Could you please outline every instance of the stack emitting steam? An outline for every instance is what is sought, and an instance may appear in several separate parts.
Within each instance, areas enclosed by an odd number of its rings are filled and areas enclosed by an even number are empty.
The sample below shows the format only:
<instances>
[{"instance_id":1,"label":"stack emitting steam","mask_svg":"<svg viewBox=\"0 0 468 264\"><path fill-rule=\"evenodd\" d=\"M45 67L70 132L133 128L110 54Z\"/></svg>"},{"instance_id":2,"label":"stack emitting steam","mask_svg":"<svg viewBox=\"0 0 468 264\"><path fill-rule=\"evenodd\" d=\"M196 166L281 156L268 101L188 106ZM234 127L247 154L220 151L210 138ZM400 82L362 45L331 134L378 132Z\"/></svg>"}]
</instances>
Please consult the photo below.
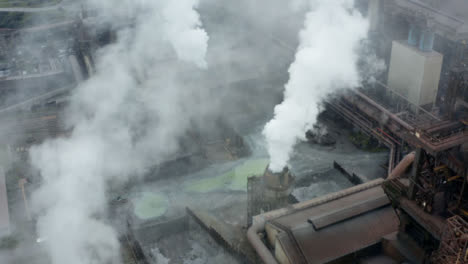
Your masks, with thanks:
<instances>
[{"instance_id":1,"label":"stack emitting steam","mask_svg":"<svg viewBox=\"0 0 468 264\"><path fill-rule=\"evenodd\" d=\"M118 32L118 42L101 50L97 59L96 74L77 88L72 96L67 118L74 130L69 138L50 140L30 150L31 163L42 173L43 184L33 197L38 218L37 227L38 235L46 240L44 244L54 264L97 264L120 263L119 245L116 232L105 220L107 184L111 181L123 180L132 175L145 173L145 169L176 151L179 137L184 133L197 106L189 104L196 92L177 80L178 64L193 68L206 66L205 58L208 36L202 28L199 16L195 10L198 0L174 1L170 0L150 1L119 1L117 8L116 2L96 0L97 4L118 21L124 17L137 13L132 29ZM176 54L179 62L174 66L165 65L163 74L156 67L165 54Z\"/></svg>"},{"instance_id":2,"label":"stack emitting steam","mask_svg":"<svg viewBox=\"0 0 468 264\"><path fill-rule=\"evenodd\" d=\"M355 9L353 0L310 0L310 6L311 10L306 16L304 27L299 34L300 43L295 56L295 60L291 65L289 69L290 78L285 87L283 102L275 107L273 119L267 123L263 131L267 141L267 147L270 157L270 169L274 172L279 172L287 165L294 146L300 140L305 140L305 132L313 127L319 112L318 105L325 96L339 89L358 86L360 79L357 63L359 58L358 53L359 46L366 37L369 28L368 21Z\"/></svg>"}]
</instances>

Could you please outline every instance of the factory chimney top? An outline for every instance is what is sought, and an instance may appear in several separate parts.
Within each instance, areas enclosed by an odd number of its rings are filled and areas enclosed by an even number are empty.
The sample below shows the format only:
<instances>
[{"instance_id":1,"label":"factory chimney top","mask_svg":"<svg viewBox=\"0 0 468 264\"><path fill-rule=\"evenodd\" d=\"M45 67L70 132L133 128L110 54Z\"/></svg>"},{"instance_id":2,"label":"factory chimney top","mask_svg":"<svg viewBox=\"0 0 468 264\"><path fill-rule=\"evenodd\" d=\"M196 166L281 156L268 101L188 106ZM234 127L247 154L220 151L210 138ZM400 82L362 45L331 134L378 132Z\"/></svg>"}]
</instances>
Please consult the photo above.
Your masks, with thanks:
<instances>
[{"instance_id":1,"label":"factory chimney top","mask_svg":"<svg viewBox=\"0 0 468 264\"><path fill-rule=\"evenodd\" d=\"M267 188L278 191L283 191L289 189L292 185L294 181L294 177L287 166L285 166L281 172L273 172L269 169L269 165L265 170L263 177L264 182Z\"/></svg>"}]
</instances>

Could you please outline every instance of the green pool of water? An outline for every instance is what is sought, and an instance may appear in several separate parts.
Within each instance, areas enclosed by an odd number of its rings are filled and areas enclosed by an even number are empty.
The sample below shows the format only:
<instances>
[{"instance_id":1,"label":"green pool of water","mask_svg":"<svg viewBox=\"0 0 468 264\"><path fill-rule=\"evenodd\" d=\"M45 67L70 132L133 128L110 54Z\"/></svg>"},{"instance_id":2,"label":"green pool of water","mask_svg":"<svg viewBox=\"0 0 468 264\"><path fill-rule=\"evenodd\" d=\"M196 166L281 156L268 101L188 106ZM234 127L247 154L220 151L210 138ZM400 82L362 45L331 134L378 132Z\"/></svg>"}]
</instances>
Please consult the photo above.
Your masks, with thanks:
<instances>
[{"instance_id":1,"label":"green pool of water","mask_svg":"<svg viewBox=\"0 0 468 264\"><path fill-rule=\"evenodd\" d=\"M161 216L165 214L167 210L168 206L168 202L165 196L157 193L143 192L145 193L141 193L141 196L134 200L133 204L134 206L134 212L137 217L142 220L146 220L156 218Z\"/></svg>"},{"instance_id":2,"label":"green pool of water","mask_svg":"<svg viewBox=\"0 0 468 264\"><path fill-rule=\"evenodd\" d=\"M264 171L269 162L269 159L256 159L252 160L249 160L245 162L231 170L221 175L217 176L194 181L190 182L185 186L185 190L190 192L203 193L209 192L217 190L223 190L246 191L247 187L247 181L248 177L255 175L261 175Z\"/></svg>"}]
</instances>

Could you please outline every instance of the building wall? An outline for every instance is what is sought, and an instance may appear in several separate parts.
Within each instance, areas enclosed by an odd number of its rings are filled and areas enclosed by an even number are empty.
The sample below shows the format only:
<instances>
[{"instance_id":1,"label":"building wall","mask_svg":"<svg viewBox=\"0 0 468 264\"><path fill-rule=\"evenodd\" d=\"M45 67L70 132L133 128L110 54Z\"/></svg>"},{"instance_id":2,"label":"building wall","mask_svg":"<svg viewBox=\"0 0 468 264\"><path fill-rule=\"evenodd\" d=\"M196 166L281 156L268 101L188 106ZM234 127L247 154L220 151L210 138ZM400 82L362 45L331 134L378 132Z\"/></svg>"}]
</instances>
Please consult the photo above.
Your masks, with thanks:
<instances>
[{"instance_id":1,"label":"building wall","mask_svg":"<svg viewBox=\"0 0 468 264\"><path fill-rule=\"evenodd\" d=\"M423 52L402 42L397 41L393 41L388 78L388 85L390 89L398 93L414 104L420 106L434 103L435 101L439 84L441 68L442 67L443 55L435 51L429 52Z\"/></svg>"},{"instance_id":2,"label":"building wall","mask_svg":"<svg viewBox=\"0 0 468 264\"><path fill-rule=\"evenodd\" d=\"M443 55L436 52L432 52L431 56L427 57L425 61L425 68L424 75L422 81L422 88L420 96L420 104L422 105L435 103L437 96L443 59Z\"/></svg>"},{"instance_id":3,"label":"building wall","mask_svg":"<svg viewBox=\"0 0 468 264\"><path fill-rule=\"evenodd\" d=\"M393 41L392 46L388 79L388 85L390 89L405 97L411 102L416 103L419 101L419 90L421 86L424 67L424 59L416 52L415 52L409 47L399 42Z\"/></svg>"}]
</instances>

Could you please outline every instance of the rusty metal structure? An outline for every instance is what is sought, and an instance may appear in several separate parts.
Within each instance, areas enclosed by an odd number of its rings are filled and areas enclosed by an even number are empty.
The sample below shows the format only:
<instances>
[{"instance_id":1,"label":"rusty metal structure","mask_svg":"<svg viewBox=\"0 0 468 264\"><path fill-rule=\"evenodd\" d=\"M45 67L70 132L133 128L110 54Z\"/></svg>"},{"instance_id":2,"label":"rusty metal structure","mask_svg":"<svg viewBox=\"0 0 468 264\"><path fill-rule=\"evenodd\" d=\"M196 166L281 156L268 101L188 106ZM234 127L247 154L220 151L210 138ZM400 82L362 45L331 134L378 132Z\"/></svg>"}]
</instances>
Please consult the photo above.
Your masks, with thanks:
<instances>
[{"instance_id":1,"label":"rusty metal structure","mask_svg":"<svg viewBox=\"0 0 468 264\"><path fill-rule=\"evenodd\" d=\"M468 112L466 106L467 75L466 56L458 56L465 53L466 47L459 39L465 32L447 33L453 22L465 24L467 18L455 18L424 1L389 1L382 4L385 19L389 19L387 12L404 22L409 30L408 45L408 50L422 56L427 56L435 48L444 56L438 93L432 105L417 105L409 99L412 87L407 87L406 94L402 94L388 79L388 85L378 81L342 95L328 103L330 108L367 134L377 139L391 150L388 169L389 177L382 185L392 204L400 220L397 241L408 240L412 246L406 246L398 252L402 257L416 263L465 263L466 245L464 238L468 213L468 202L466 190L468 155L467 149L468 141ZM438 47L432 42L429 51L422 41L427 35L421 36L419 47L410 48L414 35L414 23L423 29L421 35L429 33L438 35ZM415 150L410 159L406 158L400 162L407 165L412 163L412 169L392 173L406 151ZM453 50L457 56L439 47L449 45L459 47ZM395 44L393 44L390 66L390 73L395 54ZM384 27L381 32L389 32Z\"/></svg>"},{"instance_id":2,"label":"rusty metal structure","mask_svg":"<svg viewBox=\"0 0 468 264\"><path fill-rule=\"evenodd\" d=\"M394 232L397 228L397 217L393 212L388 200L380 186L384 180L378 179L344 190L268 212L253 217L253 222L247 233L249 241L264 263L274 264L279 263L325 263L345 258L357 251L379 243L380 237ZM360 238L355 237L357 232L364 227L375 226L367 235ZM376 232L377 226L385 227ZM340 246L339 254L335 249ZM384 218L390 221L379 221ZM343 242L340 238L344 238Z\"/></svg>"},{"instance_id":3,"label":"rusty metal structure","mask_svg":"<svg viewBox=\"0 0 468 264\"><path fill-rule=\"evenodd\" d=\"M322 197L319 202L314 199L302 206L296 205L254 216L252 225L248 233L249 240L265 263L349 263L353 261L369 263L380 263L385 260L414 263L467 263L468 219L468 94L468 47L466 43L468 16L456 14L457 9L468 8L466 2L455 0L449 1L443 5L437 1L398 0L390 1L369 0L368 4L376 50L389 66L388 74L355 90L344 92L328 101L326 107L390 150L387 179L371 186L365 183L331 196ZM408 62L408 58L417 58L422 64Z\"/></svg>"},{"instance_id":4,"label":"rusty metal structure","mask_svg":"<svg viewBox=\"0 0 468 264\"><path fill-rule=\"evenodd\" d=\"M444 232L442 238L439 249L432 257L431 260L432 263L439 263L443 264L447 263L468 263L468 256L467 252L468 242L468 223L464 219L459 216L454 216L446 220L448 221Z\"/></svg>"}]
</instances>

